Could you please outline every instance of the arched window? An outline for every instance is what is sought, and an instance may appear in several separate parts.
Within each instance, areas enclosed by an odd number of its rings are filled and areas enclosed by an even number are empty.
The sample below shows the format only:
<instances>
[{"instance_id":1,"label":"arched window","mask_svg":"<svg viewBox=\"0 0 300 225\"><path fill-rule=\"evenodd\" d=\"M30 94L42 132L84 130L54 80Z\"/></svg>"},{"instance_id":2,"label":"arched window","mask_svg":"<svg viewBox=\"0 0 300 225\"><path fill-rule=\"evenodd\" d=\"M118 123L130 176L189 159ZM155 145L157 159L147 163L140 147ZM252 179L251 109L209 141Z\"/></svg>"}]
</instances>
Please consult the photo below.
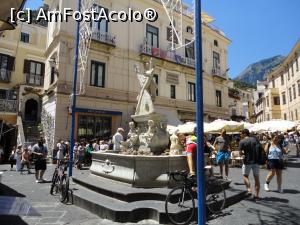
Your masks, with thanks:
<instances>
[{"instance_id":1,"label":"arched window","mask_svg":"<svg viewBox=\"0 0 300 225\"><path fill-rule=\"evenodd\" d=\"M193 34L193 28L189 26L186 28L186 32L192 34Z\"/></svg>"}]
</instances>

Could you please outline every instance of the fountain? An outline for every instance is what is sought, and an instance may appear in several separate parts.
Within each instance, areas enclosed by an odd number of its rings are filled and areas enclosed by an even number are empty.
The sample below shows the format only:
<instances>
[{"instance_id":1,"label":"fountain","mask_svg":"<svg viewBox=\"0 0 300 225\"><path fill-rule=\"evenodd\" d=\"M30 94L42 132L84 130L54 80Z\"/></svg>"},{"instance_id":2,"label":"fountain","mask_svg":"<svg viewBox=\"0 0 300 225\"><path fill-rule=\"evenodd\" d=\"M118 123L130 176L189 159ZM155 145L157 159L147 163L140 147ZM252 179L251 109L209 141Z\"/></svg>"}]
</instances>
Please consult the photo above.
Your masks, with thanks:
<instances>
[{"instance_id":1,"label":"fountain","mask_svg":"<svg viewBox=\"0 0 300 225\"><path fill-rule=\"evenodd\" d=\"M92 174L118 181L124 182L135 187L143 187L147 188L168 186L169 182L168 171L182 170L187 168L185 155L168 155L166 151L169 144L170 138L169 134L166 129L167 125L167 119L166 115L160 114L155 111L154 104L157 86L153 79L154 68L151 59L149 63L146 63L144 74L140 71L138 66L134 67L140 84L141 90L137 98L137 105L135 115L131 115L133 122L128 123L130 128L127 140L122 143L121 151L117 153L116 152L92 153L93 159L90 170Z\"/></svg>"}]
</instances>

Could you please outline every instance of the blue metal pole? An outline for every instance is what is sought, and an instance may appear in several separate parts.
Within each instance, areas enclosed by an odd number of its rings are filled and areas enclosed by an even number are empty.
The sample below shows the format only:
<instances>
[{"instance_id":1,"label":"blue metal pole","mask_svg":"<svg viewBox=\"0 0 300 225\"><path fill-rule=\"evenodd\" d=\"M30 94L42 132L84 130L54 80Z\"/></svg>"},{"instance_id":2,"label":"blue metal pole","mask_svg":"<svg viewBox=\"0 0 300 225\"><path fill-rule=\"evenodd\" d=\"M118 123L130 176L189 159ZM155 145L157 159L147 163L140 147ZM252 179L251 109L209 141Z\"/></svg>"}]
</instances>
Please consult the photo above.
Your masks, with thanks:
<instances>
[{"instance_id":1,"label":"blue metal pole","mask_svg":"<svg viewBox=\"0 0 300 225\"><path fill-rule=\"evenodd\" d=\"M202 67L202 35L201 12L201 0L195 0L195 16L194 14L195 20L195 41L196 63L196 105L197 135L197 171L198 209L198 225L206 225L206 214L205 193L205 187L204 164L204 134L203 119L204 115L203 110L203 90Z\"/></svg>"},{"instance_id":2,"label":"blue metal pole","mask_svg":"<svg viewBox=\"0 0 300 225\"><path fill-rule=\"evenodd\" d=\"M70 149L69 169L68 174L70 178L72 175L73 163L73 159L74 141L75 124L75 120L76 100L76 95L77 85L78 65L79 45L79 39L80 23L81 22L77 21L76 41L75 61L74 65L74 69L73 88L72 109L71 129L70 134ZM78 0L78 11L81 11L81 0Z\"/></svg>"}]
</instances>

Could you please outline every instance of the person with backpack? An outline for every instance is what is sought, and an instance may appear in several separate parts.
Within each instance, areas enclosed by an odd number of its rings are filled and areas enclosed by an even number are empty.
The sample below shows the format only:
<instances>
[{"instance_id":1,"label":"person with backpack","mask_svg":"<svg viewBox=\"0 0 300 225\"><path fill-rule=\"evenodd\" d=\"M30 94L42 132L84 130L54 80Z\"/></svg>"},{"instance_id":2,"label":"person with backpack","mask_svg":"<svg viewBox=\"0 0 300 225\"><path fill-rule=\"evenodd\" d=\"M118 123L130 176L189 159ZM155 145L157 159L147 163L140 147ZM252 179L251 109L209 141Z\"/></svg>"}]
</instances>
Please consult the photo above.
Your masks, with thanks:
<instances>
[{"instance_id":1,"label":"person with backpack","mask_svg":"<svg viewBox=\"0 0 300 225\"><path fill-rule=\"evenodd\" d=\"M251 171L252 170L255 182L255 189L254 200L255 200L259 199L260 183L259 177L260 165L264 163L263 154L264 154L262 146L258 140L254 137L250 135L249 129L245 129L241 132L241 136L242 140L240 141L238 149L244 157L242 169L244 183L246 187L249 194L252 195L252 191L251 186L249 179L249 175Z\"/></svg>"},{"instance_id":2,"label":"person with backpack","mask_svg":"<svg viewBox=\"0 0 300 225\"><path fill-rule=\"evenodd\" d=\"M277 183L278 191L279 193L283 193L282 186L282 169L284 168L283 155L285 150L281 148L280 143L280 138L275 132L272 136L272 141L266 147L267 152L268 150L268 169L270 170L266 178L266 183L265 181L264 187L265 191L270 191L269 186L270 183L272 179L275 175L276 173L277 179Z\"/></svg>"}]
</instances>

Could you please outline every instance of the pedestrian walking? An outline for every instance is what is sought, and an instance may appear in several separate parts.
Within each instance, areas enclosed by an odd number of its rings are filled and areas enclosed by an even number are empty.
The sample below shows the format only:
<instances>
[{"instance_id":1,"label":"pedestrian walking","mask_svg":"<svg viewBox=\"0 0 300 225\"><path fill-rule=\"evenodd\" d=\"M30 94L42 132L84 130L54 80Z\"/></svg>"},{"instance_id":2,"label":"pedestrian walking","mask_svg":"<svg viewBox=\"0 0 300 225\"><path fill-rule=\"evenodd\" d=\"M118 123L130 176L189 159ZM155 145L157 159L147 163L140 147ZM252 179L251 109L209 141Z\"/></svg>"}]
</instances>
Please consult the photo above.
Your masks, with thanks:
<instances>
[{"instance_id":1,"label":"pedestrian walking","mask_svg":"<svg viewBox=\"0 0 300 225\"><path fill-rule=\"evenodd\" d=\"M25 147L23 152L22 155L21 165L20 174L23 174L23 169L26 164L28 174L31 174L30 169L29 153L28 149L29 148Z\"/></svg>"},{"instance_id":2,"label":"pedestrian walking","mask_svg":"<svg viewBox=\"0 0 300 225\"><path fill-rule=\"evenodd\" d=\"M48 152L47 148L44 144L44 140L45 139L41 138L38 143L33 146L33 152L32 152L34 155L35 169L36 173L35 174L36 179L36 183L41 183L46 181L43 177L44 174L47 166L46 165L46 159Z\"/></svg>"},{"instance_id":3,"label":"pedestrian walking","mask_svg":"<svg viewBox=\"0 0 300 225\"><path fill-rule=\"evenodd\" d=\"M299 157L300 153L300 135L298 131L295 133L296 147L296 156Z\"/></svg>"},{"instance_id":4,"label":"pedestrian walking","mask_svg":"<svg viewBox=\"0 0 300 225\"><path fill-rule=\"evenodd\" d=\"M21 165L22 155L23 151L22 146L23 145L19 144L16 150L16 171L20 172L19 171L21 170L22 164Z\"/></svg>"},{"instance_id":5,"label":"pedestrian walking","mask_svg":"<svg viewBox=\"0 0 300 225\"><path fill-rule=\"evenodd\" d=\"M9 157L10 167L10 171L14 170L13 169L13 165L16 164L16 146L13 146L12 151Z\"/></svg>"},{"instance_id":6,"label":"pedestrian walking","mask_svg":"<svg viewBox=\"0 0 300 225\"><path fill-rule=\"evenodd\" d=\"M276 173L277 181L277 189L279 193L283 193L282 186L282 170L284 166L283 159L283 151L280 146L279 141L279 137L277 134L273 134L271 143L267 146L268 158L268 169L270 170L267 176L266 181L264 185L264 189L267 191L270 191L269 185L272 179L275 175Z\"/></svg>"},{"instance_id":7,"label":"pedestrian walking","mask_svg":"<svg viewBox=\"0 0 300 225\"><path fill-rule=\"evenodd\" d=\"M244 129L241 133L241 136L242 140L240 141L238 149L244 157L242 169L242 171L244 183L246 187L249 194L252 195L252 191L251 186L249 179L250 172L252 171L255 182L255 190L254 199L259 199L260 186L259 173L260 168L260 164L262 164L265 162L260 162L264 150L261 144L258 140L257 138L250 136L250 133L248 129Z\"/></svg>"},{"instance_id":8,"label":"pedestrian walking","mask_svg":"<svg viewBox=\"0 0 300 225\"><path fill-rule=\"evenodd\" d=\"M220 175L223 176L223 170L225 164L225 179L228 179L229 171L229 163L230 155L229 148L230 142L229 138L226 134L226 130L222 130L221 135L217 137L213 145L214 145L215 149L219 150L218 151L217 156L217 162L220 168Z\"/></svg>"}]
</instances>

